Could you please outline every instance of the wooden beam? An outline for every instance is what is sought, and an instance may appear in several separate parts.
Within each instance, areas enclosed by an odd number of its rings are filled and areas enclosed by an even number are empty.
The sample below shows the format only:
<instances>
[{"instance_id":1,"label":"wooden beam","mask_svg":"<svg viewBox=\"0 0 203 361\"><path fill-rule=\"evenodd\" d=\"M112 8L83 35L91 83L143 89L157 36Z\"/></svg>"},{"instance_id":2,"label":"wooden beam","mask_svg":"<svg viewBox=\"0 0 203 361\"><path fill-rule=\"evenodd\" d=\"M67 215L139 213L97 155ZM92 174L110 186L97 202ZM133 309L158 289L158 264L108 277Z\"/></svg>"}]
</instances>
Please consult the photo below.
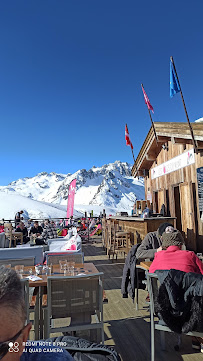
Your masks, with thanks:
<instances>
[{"instance_id":1,"label":"wooden beam","mask_svg":"<svg viewBox=\"0 0 203 361\"><path fill-rule=\"evenodd\" d=\"M166 142L171 140L171 137L165 136L160 136L156 137L158 138L158 143L166 143Z\"/></svg>"},{"instance_id":2,"label":"wooden beam","mask_svg":"<svg viewBox=\"0 0 203 361\"><path fill-rule=\"evenodd\" d=\"M158 156L154 153L147 153L146 156L146 160L151 161L155 161L157 157Z\"/></svg>"},{"instance_id":3,"label":"wooden beam","mask_svg":"<svg viewBox=\"0 0 203 361\"><path fill-rule=\"evenodd\" d=\"M171 137L171 140L172 144L193 144L192 140L191 139L179 138L175 137ZM203 149L203 142L201 141L196 140L196 141L198 148Z\"/></svg>"},{"instance_id":4,"label":"wooden beam","mask_svg":"<svg viewBox=\"0 0 203 361\"><path fill-rule=\"evenodd\" d=\"M144 170L138 170L138 176L144 177L142 176L144 176L143 171Z\"/></svg>"},{"instance_id":5,"label":"wooden beam","mask_svg":"<svg viewBox=\"0 0 203 361\"><path fill-rule=\"evenodd\" d=\"M192 144L192 140L190 139L181 138L171 137L171 140L172 144Z\"/></svg>"},{"instance_id":6,"label":"wooden beam","mask_svg":"<svg viewBox=\"0 0 203 361\"><path fill-rule=\"evenodd\" d=\"M196 140L197 145L198 149L203 149L203 142L201 141Z\"/></svg>"}]
</instances>

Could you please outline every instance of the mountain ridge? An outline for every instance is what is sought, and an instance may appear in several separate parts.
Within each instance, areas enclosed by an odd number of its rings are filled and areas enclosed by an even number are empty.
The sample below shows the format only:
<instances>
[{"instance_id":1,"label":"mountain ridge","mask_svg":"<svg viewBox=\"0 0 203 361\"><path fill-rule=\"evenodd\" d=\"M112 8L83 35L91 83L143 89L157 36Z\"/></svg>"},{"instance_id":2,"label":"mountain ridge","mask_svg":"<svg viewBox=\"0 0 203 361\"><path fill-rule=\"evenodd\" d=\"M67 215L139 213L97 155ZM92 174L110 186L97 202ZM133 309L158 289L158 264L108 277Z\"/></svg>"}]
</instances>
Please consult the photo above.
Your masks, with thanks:
<instances>
[{"instance_id":1,"label":"mountain ridge","mask_svg":"<svg viewBox=\"0 0 203 361\"><path fill-rule=\"evenodd\" d=\"M76 183L75 206L76 210L79 205L80 211L84 211L86 206L97 207L95 208L102 207L101 210L106 207L112 209L121 211L122 210L130 211L131 210L136 199L144 199L144 184L143 179L139 179L131 177L131 169L132 165L126 162L116 161L114 163L104 164L103 166L99 167L94 166L88 170L84 169L81 169L72 174L70 173L65 174L53 172L49 173L45 172L41 172L33 177L27 177L21 178L10 183L6 186L0 186L0 191L20 195L36 201L65 206L67 203L69 185L74 178L78 179Z\"/></svg>"}]
</instances>

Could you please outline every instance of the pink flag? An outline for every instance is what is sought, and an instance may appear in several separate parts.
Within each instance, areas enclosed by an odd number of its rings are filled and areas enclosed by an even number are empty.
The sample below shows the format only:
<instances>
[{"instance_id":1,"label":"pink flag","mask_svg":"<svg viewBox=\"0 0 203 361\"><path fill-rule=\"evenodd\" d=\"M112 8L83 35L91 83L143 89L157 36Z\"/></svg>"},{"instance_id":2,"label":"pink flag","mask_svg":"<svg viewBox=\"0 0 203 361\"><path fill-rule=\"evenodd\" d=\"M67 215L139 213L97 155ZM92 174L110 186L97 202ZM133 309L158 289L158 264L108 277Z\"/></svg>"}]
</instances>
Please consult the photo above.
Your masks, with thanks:
<instances>
[{"instance_id":1,"label":"pink flag","mask_svg":"<svg viewBox=\"0 0 203 361\"><path fill-rule=\"evenodd\" d=\"M154 114L154 110L152 106L146 93L144 89L142 83L141 85L144 96L145 104L147 105L148 109L152 111Z\"/></svg>"},{"instance_id":2,"label":"pink flag","mask_svg":"<svg viewBox=\"0 0 203 361\"><path fill-rule=\"evenodd\" d=\"M76 185L76 179L73 179L71 183L70 183L68 195L67 213L67 217L68 219L72 216L73 216L74 205L74 201Z\"/></svg>"}]
</instances>

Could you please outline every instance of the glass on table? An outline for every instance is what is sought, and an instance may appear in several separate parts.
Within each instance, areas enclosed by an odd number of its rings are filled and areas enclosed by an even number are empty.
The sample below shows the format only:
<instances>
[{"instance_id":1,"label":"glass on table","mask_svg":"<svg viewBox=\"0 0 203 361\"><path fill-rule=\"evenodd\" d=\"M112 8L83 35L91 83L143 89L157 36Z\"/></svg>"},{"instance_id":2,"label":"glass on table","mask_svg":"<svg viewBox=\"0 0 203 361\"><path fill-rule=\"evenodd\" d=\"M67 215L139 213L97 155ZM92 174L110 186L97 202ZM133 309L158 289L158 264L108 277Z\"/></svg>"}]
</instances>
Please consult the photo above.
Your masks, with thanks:
<instances>
[{"instance_id":1,"label":"glass on table","mask_svg":"<svg viewBox=\"0 0 203 361\"><path fill-rule=\"evenodd\" d=\"M68 266L67 261L68 260L59 260L60 270L62 272L66 269L67 269Z\"/></svg>"},{"instance_id":2,"label":"glass on table","mask_svg":"<svg viewBox=\"0 0 203 361\"><path fill-rule=\"evenodd\" d=\"M27 271L29 275L32 275L33 273L33 269L31 268L30 267Z\"/></svg>"},{"instance_id":3,"label":"glass on table","mask_svg":"<svg viewBox=\"0 0 203 361\"><path fill-rule=\"evenodd\" d=\"M52 272L52 267L47 265L46 265L44 266L43 267L43 274L48 275L46 276L51 276Z\"/></svg>"},{"instance_id":4,"label":"glass on table","mask_svg":"<svg viewBox=\"0 0 203 361\"><path fill-rule=\"evenodd\" d=\"M69 262L69 267L70 275L73 276L74 276L75 272L74 274L75 268L75 262Z\"/></svg>"},{"instance_id":5,"label":"glass on table","mask_svg":"<svg viewBox=\"0 0 203 361\"><path fill-rule=\"evenodd\" d=\"M22 277L24 270L24 265L16 265L15 268L16 273L22 278Z\"/></svg>"},{"instance_id":6,"label":"glass on table","mask_svg":"<svg viewBox=\"0 0 203 361\"><path fill-rule=\"evenodd\" d=\"M39 264L40 265L36 265L35 267L35 271L36 275L42 275L43 267L43 266Z\"/></svg>"}]
</instances>

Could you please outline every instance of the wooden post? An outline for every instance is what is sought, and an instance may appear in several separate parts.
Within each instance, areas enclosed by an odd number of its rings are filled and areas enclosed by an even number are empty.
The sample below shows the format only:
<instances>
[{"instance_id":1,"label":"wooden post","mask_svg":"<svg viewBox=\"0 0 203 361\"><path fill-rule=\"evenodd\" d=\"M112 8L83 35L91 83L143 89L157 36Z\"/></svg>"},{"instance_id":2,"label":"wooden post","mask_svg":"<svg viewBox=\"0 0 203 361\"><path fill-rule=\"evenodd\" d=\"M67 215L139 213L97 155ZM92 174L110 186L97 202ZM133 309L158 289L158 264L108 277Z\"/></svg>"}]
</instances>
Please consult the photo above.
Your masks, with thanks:
<instances>
[{"instance_id":1,"label":"wooden post","mask_svg":"<svg viewBox=\"0 0 203 361\"><path fill-rule=\"evenodd\" d=\"M174 62L173 58L171 55L170 59L173 65L175 73L178 83L180 90L182 100L185 112L189 127L192 139L193 144L195 149L196 154L198 150L197 149L196 142L194 136L193 130L191 125L189 119L185 103L182 91L179 80L178 76Z\"/></svg>"}]
</instances>

